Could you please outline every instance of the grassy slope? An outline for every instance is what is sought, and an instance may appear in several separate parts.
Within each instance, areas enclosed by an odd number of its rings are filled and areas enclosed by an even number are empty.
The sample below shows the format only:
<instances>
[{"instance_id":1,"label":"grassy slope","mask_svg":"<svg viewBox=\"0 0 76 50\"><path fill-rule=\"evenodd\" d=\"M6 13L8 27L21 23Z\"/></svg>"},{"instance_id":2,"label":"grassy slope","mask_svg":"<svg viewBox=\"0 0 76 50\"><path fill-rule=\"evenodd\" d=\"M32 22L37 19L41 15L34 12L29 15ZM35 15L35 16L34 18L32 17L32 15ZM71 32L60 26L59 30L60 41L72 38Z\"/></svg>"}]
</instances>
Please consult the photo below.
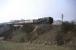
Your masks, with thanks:
<instances>
[{"instance_id":1,"label":"grassy slope","mask_svg":"<svg viewBox=\"0 0 76 50\"><path fill-rule=\"evenodd\" d=\"M71 50L68 48L66 48L58 46L52 46L39 44L35 44L25 43L18 43L6 42L0 42L0 50Z\"/></svg>"},{"instance_id":2,"label":"grassy slope","mask_svg":"<svg viewBox=\"0 0 76 50\"><path fill-rule=\"evenodd\" d=\"M55 42L55 37L57 33L57 32L59 29L60 28L53 26L55 27L51 26L54 27L50 30L41 35L39 35L39 36L35 41L34 39L33 43L43 43L46 44L44 43L50 44L54 44Z\"/></svg>"},{"instance_id":3,"label":"grassy slope","mask_svg":"<svg viewBox=\"0 0 76 50\"><path fill-rule=\"evenodd\" d=\"M35 41L34 40L32 44L28 43L16 43L3 41L0 41L0 50L70 50L70 48L65 47L67 48L61 46L49 45L44 45L46 41L50 41L55 42L53 40L55 37L56 33L59 29L60 28L56 26L55 28L55 25L53 29L49 31L44 33L44 34L39 35L38 37ZM16 40L20 40L19 39L24 36L24 32L23 35L21 31L17 31L16 33L18 33L16 37ZM35 31L34 35L36 33ZM44 28L44 27L43 26L43 28ZM14 40L15 40L15 39L14 38ZM38 42L39 41L41 42ZM35 43L36 42L38 43Z\"/></svg>"}]
</instances>

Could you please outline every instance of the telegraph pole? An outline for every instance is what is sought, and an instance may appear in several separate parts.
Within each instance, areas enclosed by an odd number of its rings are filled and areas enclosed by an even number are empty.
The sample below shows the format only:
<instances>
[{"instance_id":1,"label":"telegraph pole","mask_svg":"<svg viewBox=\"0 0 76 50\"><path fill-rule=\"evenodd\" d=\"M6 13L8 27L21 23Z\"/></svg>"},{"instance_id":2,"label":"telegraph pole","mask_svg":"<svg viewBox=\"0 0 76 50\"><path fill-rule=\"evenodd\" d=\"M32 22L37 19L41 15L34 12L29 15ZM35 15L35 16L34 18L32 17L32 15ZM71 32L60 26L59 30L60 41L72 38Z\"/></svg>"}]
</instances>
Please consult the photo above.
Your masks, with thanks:
<instances>
[{"instance_id":1,"label":"telegraph pole","mask_svg":"<svg viewBox=\"0 0 76 50\"><path fill-rule=\"evenodd\" d=\"M63 23L63 19L64 17L63 12L61 16L62 20L62 25Z\"/></svg>"}]
</instances>

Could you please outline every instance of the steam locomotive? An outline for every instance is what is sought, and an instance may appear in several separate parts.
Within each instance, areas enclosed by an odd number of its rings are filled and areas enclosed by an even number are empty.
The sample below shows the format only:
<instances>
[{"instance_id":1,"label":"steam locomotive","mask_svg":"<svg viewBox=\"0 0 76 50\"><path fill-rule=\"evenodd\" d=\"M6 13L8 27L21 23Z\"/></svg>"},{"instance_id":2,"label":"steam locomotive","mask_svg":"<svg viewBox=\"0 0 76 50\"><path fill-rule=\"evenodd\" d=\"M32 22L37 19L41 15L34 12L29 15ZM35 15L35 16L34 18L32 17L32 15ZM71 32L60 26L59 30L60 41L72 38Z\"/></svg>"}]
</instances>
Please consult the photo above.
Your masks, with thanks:
<instances>
[{"instance_id":1,"label":"steam locomotive","mask_svg":"<svg viewBox=\"0 0 76 50\"><path fill-rule=\"evenodd\" d=\"M43 17L45 18L41 18L34 20L33 19L33 23L38 24L52 24L53 22L53 18L51 17Z\"/></svg>"},{"instance_id":2,"label":"steam locomotive","mask_svg":"<svg viewBox=\"0 0 76 50\"><path fill-rule=\"evenodd\" d=\"M21 25L28 24L24 22L18 22L18 24L17 22L18 26L13 26L16 24L12 23L9 24L7 23L0 24L0 38L2 36L6 38L7 36L11 34L12 33L7 33L9 32L13 32L11 31L16 29L15 28L19 27L19 24L23 24ZM43 17L45 18L34 19L33 22L29 22L27 23L38 24L52 24L53 22L53 18L51 17Z\"/></svg>"}]
</instances>

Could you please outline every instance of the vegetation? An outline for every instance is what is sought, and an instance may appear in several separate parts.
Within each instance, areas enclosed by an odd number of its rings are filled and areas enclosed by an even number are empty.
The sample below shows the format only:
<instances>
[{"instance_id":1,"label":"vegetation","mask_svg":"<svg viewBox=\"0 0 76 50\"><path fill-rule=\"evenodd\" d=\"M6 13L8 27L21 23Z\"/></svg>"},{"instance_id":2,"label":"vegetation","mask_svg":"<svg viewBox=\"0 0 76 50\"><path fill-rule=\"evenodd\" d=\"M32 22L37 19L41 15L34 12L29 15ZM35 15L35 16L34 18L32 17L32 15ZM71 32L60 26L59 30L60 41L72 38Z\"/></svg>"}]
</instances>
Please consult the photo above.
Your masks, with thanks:
<instances>
[{"instance_id":1,"label":"vegetation","mask_svg":"<svg viewBox=\"0 0 76 50\"><path fill-rule=\"evenodd\" d=\"M59 29L58 33L56 37L57 45L61 45L70 46L76 48L75 40L76 42L75 37L76 39L76 23L75 25L72 21L71 23L69 22L63 22L63 24L61 26L60 31Z\"/></svg>"},{"instance_id":2,"label":"vegetation","mask_svg":"<svg viewBox=\"0 0 76 50\"><path fill-rule=\"evenodd\" d=\"M39 44L35 44L23 43L14 43L5 41L1 41L0 44L0 50L70 50L70 48L66 48L58 46L57 46L51 45L53 46Z\"/></svg>"},{"instance_id":3,"label":"vegetation","mask_svg":"<svg viewBox=\"0 0 76 50\"><path fill-rule=\"evenodd\" d=\"M13 38L12 36L11 40L7 41L0 41L0 50L70 50L70 48L73 50L74 49L75 50L76 48L76 24L75 24L72 22L63 22L63 24L61 25L56 25L42 24L38 25L28 24L23 24L25 25L21 28L17 30L12 33L11 32L11 31L7 33L11 34L7 36L10 38L13 34ZM34 31L33 31L35 28L36 27L38 28ZM13 42L8 42L11 41Z\"/></svg>"}]
</instances>

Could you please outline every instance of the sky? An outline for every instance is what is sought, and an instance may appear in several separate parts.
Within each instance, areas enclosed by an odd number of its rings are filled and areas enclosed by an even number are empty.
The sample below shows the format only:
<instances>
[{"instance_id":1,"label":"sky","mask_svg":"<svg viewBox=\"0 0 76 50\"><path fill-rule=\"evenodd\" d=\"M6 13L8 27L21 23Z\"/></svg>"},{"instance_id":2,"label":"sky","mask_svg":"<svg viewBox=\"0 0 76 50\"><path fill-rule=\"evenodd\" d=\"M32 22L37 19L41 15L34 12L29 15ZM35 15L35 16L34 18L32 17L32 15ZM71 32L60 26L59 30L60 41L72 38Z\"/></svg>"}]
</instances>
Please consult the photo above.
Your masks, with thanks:
<instances>
[{"instance_id":1,"label":"sky","mask_svg":"<svg viewBox=\"0 0 76 50\"><path fill-rule=\"evenodd\" d=\"M3 22L7 22L11 20L27 19L35 19L45 17L53 17L55 21L56 20L61 20L61 15L63 12L65 22L67 19L67 21L71 21L76 19L76 0L0 0L0 23Z\"/></svg>"}]
</instances>

